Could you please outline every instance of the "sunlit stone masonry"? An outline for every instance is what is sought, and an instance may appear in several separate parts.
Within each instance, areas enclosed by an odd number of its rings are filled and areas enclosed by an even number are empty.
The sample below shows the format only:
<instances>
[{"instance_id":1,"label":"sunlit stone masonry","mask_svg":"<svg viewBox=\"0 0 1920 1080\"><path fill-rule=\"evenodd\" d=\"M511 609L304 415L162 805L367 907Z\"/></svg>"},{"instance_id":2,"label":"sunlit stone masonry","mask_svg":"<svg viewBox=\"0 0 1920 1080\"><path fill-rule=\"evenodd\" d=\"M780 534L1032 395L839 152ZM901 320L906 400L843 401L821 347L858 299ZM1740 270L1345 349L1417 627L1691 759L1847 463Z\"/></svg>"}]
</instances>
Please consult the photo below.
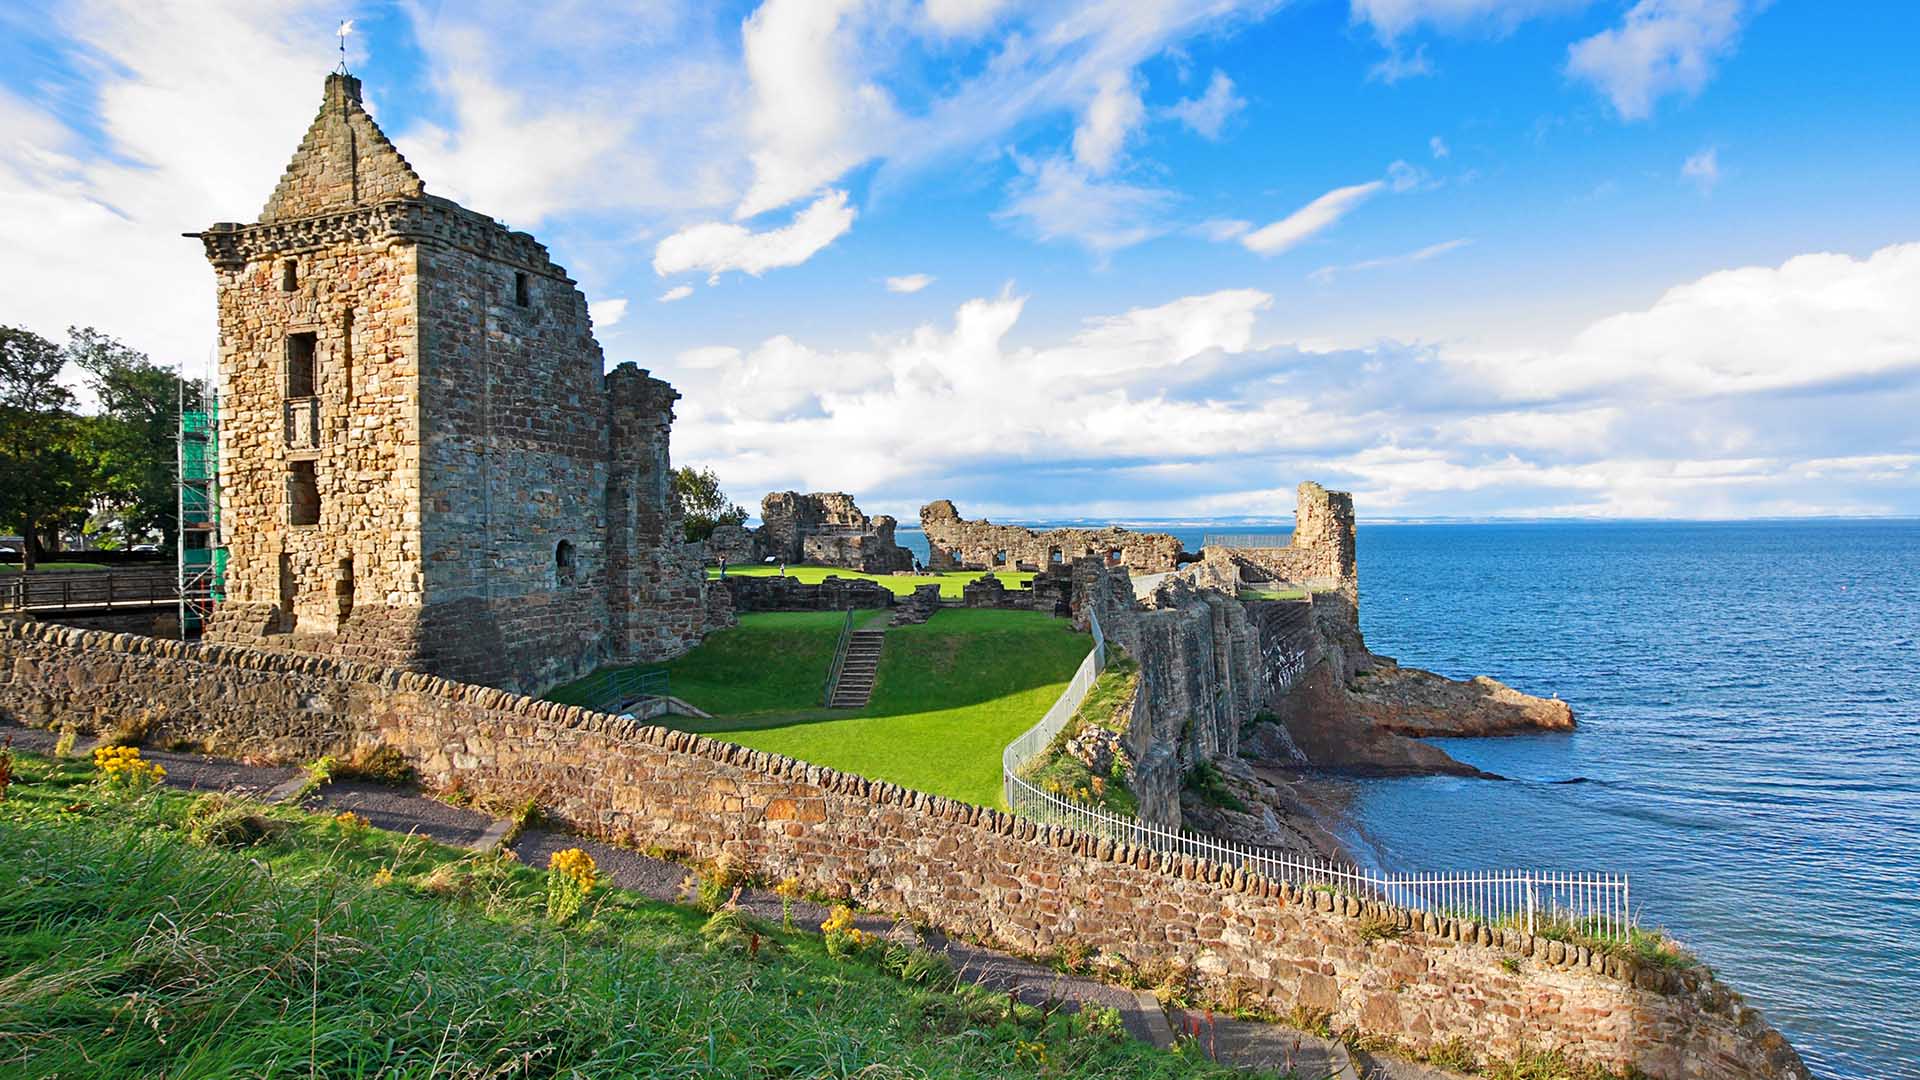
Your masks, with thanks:
<instances>
[{"instance_id":1,"label":"sunlit stone masonry","mask_svg":"<svg viewBox=\"0 0 1920 1080\"><path fill-rule=\"evenodd\" d=\"M363 108L359 79L341 72L327 77L322 106L256 223L218 223L198 234L216 274L220 338L222 519L229 551L225 598L207 630L209 640L344 656L531 692L617 659L651 660L680 654L731 616L723 591L708 592L697 552L687 547L668 479L673 388L629 363L606 373L583 294L534 238L432 194Z\"/></svg>"}]
</instances>

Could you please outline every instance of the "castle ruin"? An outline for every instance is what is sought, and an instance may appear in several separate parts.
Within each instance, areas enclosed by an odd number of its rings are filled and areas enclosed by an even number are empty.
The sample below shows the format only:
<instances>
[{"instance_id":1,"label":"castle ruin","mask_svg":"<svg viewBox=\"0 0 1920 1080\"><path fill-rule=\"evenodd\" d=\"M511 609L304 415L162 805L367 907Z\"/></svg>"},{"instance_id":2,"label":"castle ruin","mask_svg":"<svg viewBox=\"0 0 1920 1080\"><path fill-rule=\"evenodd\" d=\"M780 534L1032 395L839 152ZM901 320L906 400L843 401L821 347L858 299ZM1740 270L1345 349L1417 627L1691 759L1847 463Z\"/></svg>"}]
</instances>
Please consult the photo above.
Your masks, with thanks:
<instances>
[{"instance_id":1,"label":"castle ruin","mask_svg":"<svg viewBox=\"0 0 1920 1080\"><path fill-rule=\"evenodd\" d=\"M1134 574L1152 574L1172 571L1180 564L1183 547L1177 537L1162 533L1137 533L1116 525L1100 528L1058 528L1039 532L1023 527L962 520L952 500L941 499L923 506L919 517L929 545L931 570L1034 570L1068 565L1081 558L1096 558L1111 566L1125 566Z\"/></svg>"},{"instance_id":2,"label":"castle ruin","mask_svg":"<svg viewBox=\"0 0 1920 1080\"><path fill-rule=\"evenodd\" d=\"M630 363L606 373L583 294L536 239L429 192L367 113L356 77L328 75L321 109L255 223L219 223L197 234L216 273L220 335L222 515L229 552L225 597L206 631L208 640L348 657L533 693L611 661L661 660L682 653L731 616L720 590L710 595L671 494L668 447L675 390Z\"/></svg>"}]
</instances>

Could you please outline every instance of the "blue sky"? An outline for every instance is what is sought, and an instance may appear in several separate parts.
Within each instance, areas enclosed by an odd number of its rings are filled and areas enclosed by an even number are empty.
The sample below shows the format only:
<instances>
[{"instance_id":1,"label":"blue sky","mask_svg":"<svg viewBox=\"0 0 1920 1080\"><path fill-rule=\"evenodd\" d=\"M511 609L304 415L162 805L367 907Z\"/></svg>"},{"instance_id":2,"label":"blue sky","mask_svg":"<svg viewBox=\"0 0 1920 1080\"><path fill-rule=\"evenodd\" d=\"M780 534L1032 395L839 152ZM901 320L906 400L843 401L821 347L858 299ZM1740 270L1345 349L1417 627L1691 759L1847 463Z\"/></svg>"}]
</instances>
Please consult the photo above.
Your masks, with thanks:
<instances>
[{"instance_id":1,"label":"blue sky","mask_svg":"<svg viewBox=\"0 0 1920 1080\"><path fill-rule=\"evenodd\" d=\"M1920 515L1920 64L1920 6L1901 0L1834 5L1792 0L1233 0L996 3L992 0L770 0L763 4L446 3L99 3L12 7L0 17L0 206L13 241L0 263L8 320L55 336L69 323L97 325L165 359L204 366L213 338L211 274L182 231L255 216L316 107L341 18L374 115L435 191L538 234L587 291L609 361L638 360L682 389L675 457L716 467L742 502L773 488L844 489L905 518L936 496L996 517L1286 517L1298 479L1354 489L1362 517Z\"/></svg>"}]
</instances>

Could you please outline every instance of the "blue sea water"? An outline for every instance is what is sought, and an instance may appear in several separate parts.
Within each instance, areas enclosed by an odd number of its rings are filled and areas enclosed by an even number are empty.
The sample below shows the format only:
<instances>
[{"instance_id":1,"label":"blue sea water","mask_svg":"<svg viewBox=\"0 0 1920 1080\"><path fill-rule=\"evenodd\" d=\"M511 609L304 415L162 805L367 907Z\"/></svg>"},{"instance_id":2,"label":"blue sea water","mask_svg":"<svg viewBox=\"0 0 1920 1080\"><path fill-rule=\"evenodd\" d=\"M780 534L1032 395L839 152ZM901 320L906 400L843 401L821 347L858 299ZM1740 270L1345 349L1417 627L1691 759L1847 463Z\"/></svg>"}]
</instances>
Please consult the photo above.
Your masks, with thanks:
<instances>
[{"instance_id":1,"label":"blue sea water","mask_svg":"<svg viewBox=\"0 0 1920 1080\"><path fill-rule=\"evenodd\" d=\"M1372 650L1458 678L1483 673L1535 694L1556 694L1572 703L1581 726L1572 734L1436 741L1455 756L1512 780L1500 782L1442 778L1342 782L1354 848L1395 869L1520 866L1628 871L1638 913L1692 947L1792 1040L1819 1077L1920 1079L1920 521L1734 524L1363 525L1358 534L1363 629ZM1202 529L1169 529L1197 549Z\"/></svg>"}]
</instances>

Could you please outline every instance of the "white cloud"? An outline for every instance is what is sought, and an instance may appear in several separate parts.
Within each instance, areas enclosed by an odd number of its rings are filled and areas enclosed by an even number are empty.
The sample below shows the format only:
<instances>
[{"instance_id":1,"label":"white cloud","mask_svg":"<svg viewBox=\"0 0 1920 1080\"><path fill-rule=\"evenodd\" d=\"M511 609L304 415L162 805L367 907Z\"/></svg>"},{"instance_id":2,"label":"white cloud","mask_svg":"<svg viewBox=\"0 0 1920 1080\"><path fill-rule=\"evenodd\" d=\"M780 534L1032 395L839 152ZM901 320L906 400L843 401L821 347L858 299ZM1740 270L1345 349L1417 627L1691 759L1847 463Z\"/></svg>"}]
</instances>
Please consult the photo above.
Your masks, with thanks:
<instances>
[{"instance_id":1,"label":"white cloud","mask_svg":"<svg viewBox=\"0 0 1920 1080\"><path fill-rule=\"evenodd\" d=\"M900 121L889 95L879 84L859 77L866 65L858 50L855 0L768 0L742 24L742 45L755 100L746 125L757 146L750 155L755 180L735 211L737 219L751 217L815 193L867 158Z\"/></svg>"},{"instance_id":2,"label":"white cloud","mask_svg":"<svg viewBox=\"0 0 1920 1080\"><path fill-rule=\"evenodd\" d=\"M1104 175L1115 166L1127 141L1145 120L1145 109L1138 93L1125 73L1113 72L1103 77L1075 132L1072 143L1075 161L1094 176Z\"/></svg>"},{"instance_id":3,"label":"white cloud","mask_svg":"<svg viewBox=\"0 0 1920 1080\"><path fill-rule=\"evenodd\" d=\"M1721 177L1716 147L1708 147L1689 156L1682 165L1681 174L1683 178L1695 184L1703 194L1708 194L1716 187Z\"/></svg>"},{"instance_id":4,"label":"white cloud","mask_svg":"<svg viewBox=\"0 0 1920 1080\"><path fill-rule=\"evenodd\" d=\"M1241 243L1254 253L1269 256L1284 252L1336 223L1357 206L1387 186L1382 180L1338 188L1324 194L1284 218L1241 237Z\"/></svg>"},{"instance_id":5,"label":"white cloud","mask_svg":"<svg viewBox=\"0 0 1920 1080\"><path fill-rule=\"evenodd\" d=\"M691 285L682 284L669 289L658 297L658 302L667 303L676 302L687 298L693 295L694 289Z\"/></svg>"},{"instance_id":6,"label":"white cloud","mask_svg":"<svg viewBox=\"0 0 1920 1080\"><path fill-rule=\"evenodd\" d=\"M662 276L692 270L702 270L714 276L734 269L757 277L771 269L800 265L851 229L856 213L848 204L846 192L829 191L804 209L786 226L757 233L739 224L711 222L693 226L668 236L657 246L653 260L654 271Z\"/></svg>"},{"instance_id":7,"label":"white cloud","mask_svg":"<svg viewBox=\"0 0 1920 1080\"><path fill-rule=\"evenodd\" d=\"M1037 162L1020 161L1021 174L1010 187L1010 203L995 216L1017 224L1040 241L1069 240L1101 255L1143 242L1165 231L1157 213L1172 199L1168 192L1119 182L1096 180L1072 162L1056 157Z\"/></svg>"},{"instance_id":8,"label":"white cloud","mask_svg":"<svg viewBox=\"0 0 1920 1080\"><path fill-rule=\"evenodd\" d=\"M1511 398L1544 398L1628 385L1667 395L1705 396L1779 391L1834 384L1920 369L1920 242L1885 247L1862 260L1839 254L1806 254L1775 267L1752 267L1718 272L1668 291L1651 308L1605 318L1582 331L1565 350L1525 355L1486 355L1465 361Z\"/></svg>"},{"instance_id":9,"label":"white cloud","mask_svg":"<svg viewBox=\"0 0 1920 1080\"><path fill-rule=\"evenodd\" d=\"M1465 246L1471 243L1470 239L1461 238L1437 243L1412 251L1397 255L1378 257L1340 266L1325 266L1308 275L1317 281L1330 282L1339 274L1398 266L1424 262Z\"/></svg>"},{"instance_id":10,"label":"white cloud","mask_svg":"<svg viewBox=\"0 0 1920 1080\"><path fill-rule=\"evenodd\" d=\"M1198 97L1180 101L1167 108L1166 112L1199 135L1210 140L1218 140L1227 121L1248 103L1235 93L1233 80L1222 71L1215 70L1205 92Z\"/></svg>"},{"instance_id":11,"label":"white cloud","mask_svg":"<svg viewBox=\"0 0 1920 1080\"><path fill-rule=\"evenodd\" d=\"M1482 26L1502 34L1532 17L1580 9L1592 0L1352 0L1350 12L1353 22L1371 25L1382 40L1390 41L1424 24L1443 31L1460 31Z\"/></svg>"},{"instance_id":12,"label":"white cloud","mask_svg":"<svg viewBox=\"0 0 1920 1080\"><path fill-rule=\"evenodd\" d=\"M1250 232L1253 227L1251 222L1238 219L1209 219L1194 227L1192 231L1209 240L1218 243L1236 239Z\"/></svg>"},{"instance_id":13,"label":"white cloud","mask_svg":"<svg viewBox=\"0 0 1920 1080\"><path fill-rule=\"evenodd\" d=\"M1433 135L1429 141L1429 146L1432 157L1437 160L1449 158L1451 152L1448 143L1439 135Z\"/></svg>"},{"instance_id":14,"label":"white cloud","mask_svg":"<svg viewBox=\"0 0 1920 1080\"><path fill-rule=\"evenodd\" d=\"M1426 45L1422 43L1409 52L1397 47L1391 48L1387 56L1373 65L1368 72L1368 80L1393 85L1406 79L1426 76L1432 74L1433 68L1427 53Z\"/></svg>"},{"instance_id":15,"label":"white cloud","mask_svg":"<svg viewBox=\"0 0 1920 1080\"><path fill-rule=\"evenodd\" d=\"M630 301L626 298L589 299L589 312L594 325L597 330L609 329L621 322L627 313Z\"/></svg>"},{"instance_id":16,"label":"white cloud","mask_svg":"<svg viewBox=\"0 0 1920 1080\"><path fill-rule=\"evenodd\" d=\"M1744 10L1743 0L1638 0L1618 28L1603 31L1569 47L1567 71L1570 76L1590 82L1607 95L1621 119L1637 120L1649 117L1657 100L1669 94L1696 95L1712 76L1717 62L1731 52L1736 43Z\"/></svg>"},{"instance_id":17,"label":"white cloud","mask_svg":"<svg viewBox=\"0 0 1920 1080\"><path fill-rule=\"evenodd\" d=\"M932 276L920 273L889 277L885 279L885 286L888 292L903 294L916 293L924 289L935 280Z\"/></svg>"},{"instance_id":18,"label":"white cloud","mask_svg":"<svg viewBox=\"0 0 1920 1080\"><path fill-rule=\"evenodd\" d=\"M1008 5L1008 0L926 0L924 7L926 17L940 33L952 36L970 36L978 34L991 27Z\"/></svg>"}]
</instances>

